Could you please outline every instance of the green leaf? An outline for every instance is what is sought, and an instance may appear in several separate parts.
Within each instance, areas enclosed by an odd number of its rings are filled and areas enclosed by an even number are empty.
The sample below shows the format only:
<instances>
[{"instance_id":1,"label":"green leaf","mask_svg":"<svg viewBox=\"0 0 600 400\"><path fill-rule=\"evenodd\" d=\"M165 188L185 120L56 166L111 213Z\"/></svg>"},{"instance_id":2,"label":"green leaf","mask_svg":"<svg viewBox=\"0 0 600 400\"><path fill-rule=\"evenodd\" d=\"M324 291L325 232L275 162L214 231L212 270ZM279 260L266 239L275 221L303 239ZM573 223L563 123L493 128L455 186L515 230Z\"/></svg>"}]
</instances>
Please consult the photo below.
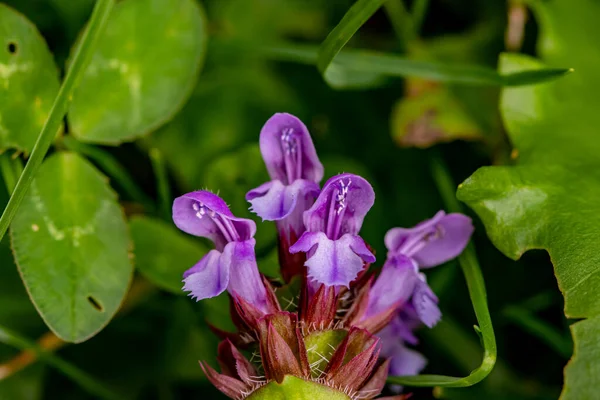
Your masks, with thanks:
<instances>
[{"instance_id":1,"label":"green leaf","mask_svg":"<svg viewBox=\"0 0 600 400\"><path fill-rule=\"evenodd\" d=\"M126 293L132 273L129 251L130 246L126 223L115 194L107 184L106 178L89 163L74 153L62 152L52 156L45 161L27 194L13 221L11 235L15 257L24 282L35 306L46 323L55 334L65 341L80 342L90 338L106 325L116 312Z\"/></svg>"},{"instance_id":2,"label":"green leaf","mask_svg":"<svg viewBox=\"0 0 600 400\"><path fill-rule=\"evenodd\" d=\"M555 80L574 70L567 68L550 68L538 69L502 74L493 69L479 65L416 60L394 54L354 49L344 49L337 55L326 72L326 76L330 69L335 68L342 71L351 78L332 87L357 86L361 87L378 86L385 82L385 77L414 77L435 81L471 85L496 86L519 86ZM281 61L289 61L312 65L317 62L317 47L310 45L299 45L280 44L263 47L257 50L267 57ZM361 80L356 77L359 73L365 75Z\"/></svg>"},{"instance_id":3,"label":"green leaf","mask_svg":"<svg viewBox=\"0 0 600 400\"><path fill-rule=\"evenodd\" d=\"M8 238L0 243L0 279L0 321L0 325L6 325L24 332L28 334L38 334L44 330L44 324L38 316L29 298L20 278L9 245ZM2 347L0 347L0 358L5 356Z\"/></svg>"},{"instance_id":4,"label":"green leaf","mask_svg":"<svg viewBox=\"0 0 600 400\"><path fill-rule=\"evenodd\" d=\"M591 338L600 336L600 297L592 295L600 290L600 254L599 249L600 199L600 139L595 128L600 125L599 100L600 82L596 66L600 56L600 48L594 39L600 31L595 17L600 11L600 4L588 0L575 9L568 1L536 2L534 10L541 24L540 50L546 64L559 65L568 61L576 71L566 79L535 86L503 90L501 111L514 148L513 154L516 161L514 166L484 167L477 171L459 187L458 196L475 210L484 223L490 239L507 256L517 260L528 249L546 249L550 255L558 282L565 299L565 313L568 318L589 318L571 326L575 344L575 355L565 371L564 400L597 398L597 388L600 384L600 358L597 354L597 345ZM523 56L506 54L501 60L500 71L510 72L543 67L542 62Z\"/></svg>"},{"instance_id":5,"label":"green leaf","mask_svg":"<svg viewBox=\"0 0 600 400\"><path fill-rule=\"evenodd\" d=\"M209 250L198 241L178 230L173 223L168 223L155 218L136 216L131 219L130 224L131 234L134 247L136 268L150 281L159 287L175 294L183 295L182 286L183 273L197 263Z\"/></svg>"},{"instance_id":6,"label":"green leaf","mask_svg":"<svg viewBox=\"0 0 600 400\"><path fill-rule=\"evenodd\" d=\"M0 3L0 36L2 40L0 51L0 152L9 148L13 148L29 153L32 149L38 134L41 130L48 116L52 103L58 92L59 86L58 71L51 54L43 38L32 23L19 13Z\"/></svg>"},{"instance_id":7,"label":"green leaf","mask_svg":"<svg viewBox=\"0 0 600 400\"><path fill-rule=\"evenodd\" d=\"M73 134L82 141L107 144L115 144L141 136L155 129L171 118L183 105L191 93L206 50L206 21L202 10L197 2L192 0L127 0L118 4L111 15L108 25L92 61L83 78L80 87L75 91L68 117Z\"/></svg>"},{"instance_id":8,"label":"green leaf","mask_svg":"<svg viewBox=\"0 0 600 400\"><path fill-rule=\"evenodd\" d=\"M114 4L114 0L97 0L87 27L82 35L80 45L74 53L71 67L67 72L52 106L50 113L37 138L30 157L21 174L7 205L0 218L0 239L1 241L34 179L53 140L56 132L62 124L74 89L89 63L99 38L105 27L111 10Z\"/></svg>"}]
</instances>

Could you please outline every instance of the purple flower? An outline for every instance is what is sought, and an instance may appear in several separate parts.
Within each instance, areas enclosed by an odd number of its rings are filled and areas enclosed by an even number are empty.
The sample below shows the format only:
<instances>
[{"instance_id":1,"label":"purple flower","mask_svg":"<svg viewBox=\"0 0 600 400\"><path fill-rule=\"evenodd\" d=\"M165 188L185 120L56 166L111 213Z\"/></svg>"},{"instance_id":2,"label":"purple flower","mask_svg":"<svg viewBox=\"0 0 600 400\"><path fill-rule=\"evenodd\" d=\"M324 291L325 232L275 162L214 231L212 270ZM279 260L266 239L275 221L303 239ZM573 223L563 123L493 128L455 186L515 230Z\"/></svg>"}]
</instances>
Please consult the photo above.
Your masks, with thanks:
<instances>
[{"instance_id":1,"label":"purple flower","mask_svg":"<svg viewBox=\"0 0 600 400\"><path fill-rule=\"evenodd\" d=\"M304 232L302 213L311 206L319 192L319 183L323 177L323 167L318 158L308 130L304 124L295 116L285 113L277 113L268 120L263 127L260 134L260 149L268 171L272 180L248 192L246 198L251 204L250 209L264 220L273 221L281 221L277 226L288 234L291 229L298 236Z\"/></svg>"},{"instance_id":2,"label":"purple flower","mask_svg":"<svg viewBox=\"0 0 600 400\"><path fill-rule=\"evenodd\" d=\"M417 279L418 270L418 266L414 260L409 257L401 255L387 259L383 267L379 276L369 291L369 299L367 309L363 319L367 319L376 315L387 312L391 308L397 309L404 305L410 298L414 291Z\"/></svg>"},{"instance_id":3,"label":"purple flower","mask_svg":"<svg viewBox=\"0 0 600 400\"><path fill-rule=\"evenodd\" d=\"M390 255L401 254L413 258L422 269L439 265L456 257L463 251L470 239L473 229L471 219L462 214L456 213L447 214L443 211L439 211L433 218L422 222L412 228L391 228L385 236L385 243Z\"/></svg>"},{"instance_id":4,"label":"purple flower","mask_svg":"<svg viewBox=\"0 0 600 400\"><path fill-rule=\"evenodd\" d=\"M207 191L195 191L176 198L173 205L173 219L177 227L186 233L210 239L215 245L215 249L211 250L195 265L184 273L184 290L189 291L191 296L199 300L217 296L227 289L234 297L240 296L261 311L267 311L267 294L258 270L254 253L256 225L252 220L235 217L221 198L214 194Z\"/></svg>"},{"instance_id":5,"label":"purple flower","mask_svg":"<svg viewBox=\"0 0 600 400\"><path fill-rule=\"evenodd\" d=\"M419 374L425 367L427 363L427 359L419 352L406 346L406 343L415 345L419 342L412 332L420 323L410 306L406 310L400 313L382 330L376 335L380 338L382 347L381 352L381 356L390 359L389 374L393 376L407 376ZM399 393L403 388L398 385L391 385L392 391Z\"/></svg>"},{"instance_id":6,"label":"purple flower","mask_svg":"<svg viewBox=\"0 0 600 400\"><path fill-rule=\"evenodd\" d=\"M361 320L365 320L379 314L384 315L392 308L399 308L409 305L424 324L429 327L433 327L441 319L441 313L438 307L438 299L428 285L424 274L419 272L419 268L435 266L445 262L459 255L467 244L473 231L471 219L461 214L446 214L441 210L432 219L425 221L410 229L402 228L393 228L386 234L385 241L388 252L388 257L377 280L369 292L369 300L367 311Z\"/></svg>"},{"instance_id":7,"label":"purple flower","mask_svg":"<svg viewBox=\"0 0 600 400\"><path fill-rule=\"evenodd\" d=\"M359 176L351 174L342 174L332 178L327 181L313 206L304 213L303 217L305 226L307 230L294 245L290 247L290 253L307 252L307 257L308 277L327 286L348 286L363 268L365 262L370 263L375 261L375 257L358 234L366 214L373 204L375 195L371 186L366 180Z\"/></svg>"}]
</instances>

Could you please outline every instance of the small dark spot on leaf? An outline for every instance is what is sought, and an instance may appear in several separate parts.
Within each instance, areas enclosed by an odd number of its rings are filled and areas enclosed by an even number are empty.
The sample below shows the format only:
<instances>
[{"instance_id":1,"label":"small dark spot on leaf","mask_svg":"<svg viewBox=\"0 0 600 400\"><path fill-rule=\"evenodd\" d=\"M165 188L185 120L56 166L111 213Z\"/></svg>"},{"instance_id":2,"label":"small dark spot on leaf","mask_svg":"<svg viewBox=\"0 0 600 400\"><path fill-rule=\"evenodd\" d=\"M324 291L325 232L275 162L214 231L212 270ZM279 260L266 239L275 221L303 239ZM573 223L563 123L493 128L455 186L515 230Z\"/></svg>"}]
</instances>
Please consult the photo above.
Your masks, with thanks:
<instances>
[{"instance_id":1,"label":"small dark spot on leaf","mask_svg":"<svg viewBox=\"0 0 600 400\"><path fill-rule=\"evenodd\" d=\"M88 296L87 298L88 302L98 311L101 312L105 311L104 310L102 306L101 303L92 296Z\"/></svg>"},{"instance_id":2,"label":"small dark spot on leaf","mask_svg":"<svg viewBox=\"0 0 600 400\"><path fill-rule=\"evenodd\" d=\"M17 44L14 42L9 42L7 48L9 52L9 53L14 54L18 53L17 52Z\"/></svg>"}]
</instances>

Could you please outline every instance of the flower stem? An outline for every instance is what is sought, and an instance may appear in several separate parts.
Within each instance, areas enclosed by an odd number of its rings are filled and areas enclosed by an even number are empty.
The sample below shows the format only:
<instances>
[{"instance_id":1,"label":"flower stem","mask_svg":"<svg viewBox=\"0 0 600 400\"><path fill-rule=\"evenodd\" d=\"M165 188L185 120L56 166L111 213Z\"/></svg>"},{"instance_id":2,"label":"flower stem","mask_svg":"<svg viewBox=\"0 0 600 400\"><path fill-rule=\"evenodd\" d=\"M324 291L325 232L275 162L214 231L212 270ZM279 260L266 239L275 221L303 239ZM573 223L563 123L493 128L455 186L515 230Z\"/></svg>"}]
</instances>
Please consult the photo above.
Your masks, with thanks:
<instances>
[{"instance_id":1,"label":"flower stem","mask_svg":"<svg viewBox=\"0 0 600 400\"><path fill-rule=\"evenodd\" d=\"M320 72L324 75L328 67L336 56L342 49L345 45L358 30L383 4L386 0L357 0L350 8L339 23L328 35L321 45L318 54L317 66Z\"/></svg>"},{"instance_id":2,"label":"flower stem","mask_svg":"<svg viewBox=\"0 0 600 400\"><path fill-rule=\"evenodd\" d=\"M45 157L54 138L67 112L69 104L72 98L72 94L79 82L94 53L98 40L104 29L115 0L97 0L88 25L75 52L73 59L49 115L35 144L30 157L18 181L6 207L0 219L0 241L6 232Z\"/></svg>"},{"instance_id":3,"label":"flower stem","mask_svg":"<svg viewBox=\"0 0 600 400\"><path fill-rule=\"evenodd\" d=\"M152 148L149 153L157 183L158 201L158 212L160 216L166 220L171 220L171 212L170 207L172 203L172 196L168 180L168 177L165 163L161 152L157 148Z\"/></svg>"},{"instance_id":4,"label":"flower stem","mask_svg":"<svg viewBox=\"0 0 600 400\"><path fill-rule=\"evenodd\" d=\"M412 8L412 20L414 32L418 34L421 30L423 22L425 18L426 13L429 6L429 0L416 0Z\"/></svg>"},{"instance_id":5,"label":"flower stem","mask_svg":"<svg viewBox=\"0 0 600 400\"><path fill-rule=\"evenodd\" d=\"M406 51L410 47L410 43L416 40L417 37L413 21L402 0L387 0L384 4L384 9L393 29L397 39L401 50Z\"/></svg>"},{"instance_id":6,"label":"flower stem","mask_svg":"<svg viewBox=\"0 0 600 400\"><path fill-rule=\"evenodd\" d=\"M38 353L30 349L26 349L10 360L0 365L0 381L20 371L38 360ZM68 343L59 338L52 332L47 332L38 340L37 345L40 350L46 352L52 352L59 349Z\"/></svg>"},{"instance_id":7,"label":"flower stem","mask_svg":"<svg viewBox=\"0 0 600 400\"><path fill-rule=\"evenodd\" d=\"M487 377L494 367L497 357L497 350L495 336L487 303L487 297L484 280L477 259L474 247L471 242L463 252L458 259L464 274L476 317L479 324L478 328L483 344L484 352L481 364L467 376L463 378L438 375L427 375L396 377L389 377L387 382L410 386L418 386L465 387L474 385ZM439 155L435 154L431 159L431 170L438 189L448 211L453 212L461 212L461 207L455 195L455 186L445 164Z\"/></svg>"}]
</instances>

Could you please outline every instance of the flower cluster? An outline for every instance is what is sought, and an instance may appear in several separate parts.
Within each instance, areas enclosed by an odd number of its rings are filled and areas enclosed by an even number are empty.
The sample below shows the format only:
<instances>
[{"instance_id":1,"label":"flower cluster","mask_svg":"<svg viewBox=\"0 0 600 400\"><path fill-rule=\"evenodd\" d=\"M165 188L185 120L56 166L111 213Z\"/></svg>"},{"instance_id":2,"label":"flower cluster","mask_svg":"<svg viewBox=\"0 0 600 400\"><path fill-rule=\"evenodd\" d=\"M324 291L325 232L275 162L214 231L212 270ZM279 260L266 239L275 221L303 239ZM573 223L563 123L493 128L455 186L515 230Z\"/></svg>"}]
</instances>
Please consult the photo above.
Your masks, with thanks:
<instances>
[{"instance_id":1,"label":"flower cluster","mask_svg":"<svg viewBox=\"0 0 600 400\"><path fill-rule=\"evenodd\" d=\"M247 193L250 209L265 221L275 221L277 227L282 281L270 280L260 274L254 251L256 226L253 221L235 217L221 198L207 191L196 191L177 198L173 205L173 218L176 225L185 232L210 239L216 246L184 274L184 290L198 300L214 297L227 290L232 300L232 319L239 330L234 333L215 330L223 339L219 347L220 374L203 361L201 365L210 382L232 399L264 399L274 397L279 393L301 393L312 399L372 399L381 394L388 375L415 375L425 367L426 361L421 354L407 346L418 343L413 330L422 325L433 327L441 318L438 301L421 270L441 264L459 255L469 241L473 229L470 219L464 215L439 212L432 218L412 228L393 228L386 235L387 258L377 277L367 269L376 257L359 234L364 218L376 200L373 188L363 177L347 173L333 176L320 188L324 172L306 126L297 118L288 114L275 114L264 126L260 134L260 148L271 180ZM283 311L277 295L295 290L298 303ZM260 363L252 364L242 351L254 351L260 355Z\"/></svg>"}]
</instances>

